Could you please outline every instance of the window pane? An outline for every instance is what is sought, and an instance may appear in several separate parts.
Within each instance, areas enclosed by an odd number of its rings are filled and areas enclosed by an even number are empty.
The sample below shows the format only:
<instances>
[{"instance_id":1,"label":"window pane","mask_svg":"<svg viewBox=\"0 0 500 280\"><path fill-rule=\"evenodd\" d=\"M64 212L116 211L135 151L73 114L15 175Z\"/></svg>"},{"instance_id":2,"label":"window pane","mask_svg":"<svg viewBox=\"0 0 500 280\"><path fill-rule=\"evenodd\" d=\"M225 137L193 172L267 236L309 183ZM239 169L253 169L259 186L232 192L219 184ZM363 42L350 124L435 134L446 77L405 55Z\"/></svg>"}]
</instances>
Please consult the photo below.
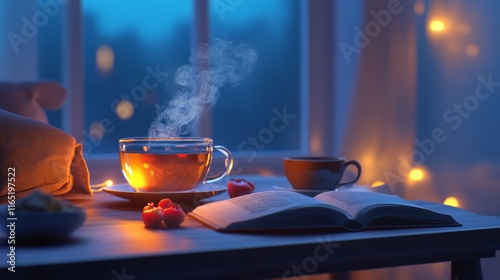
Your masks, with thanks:
<instances>
[{"instance_id":1,"label":"window pane","mask_svg":"<svg viewBox=\"0 0 500 280\"><path fill-rule=\"evenodd\" d=\"M165 102L170 97L173 81L173 74L178 66L187 63L191 44L193 5L192 1L159 0L137 1L109 0L104 1L94 0L85 0L83 4L84 22L85 66L85 129L83 133L87 144L83 151L87 154L94 153L114 153L118 151L118 138L134 136L146 136L156 113L156 106Z\"/></svg>"},{"instance_id":2,"label":"window pane","mask_svg":"<svg viewBox=\"0 0 500 280\"><path fill-rule=\"evenodd\" d=\"M236 153L241 152L248 155L250 151L300 150L300 116L299 112L300 106L300 42L299 1L281 0L224 1L212 0L210 3L211 37L212 43L218 38L228 41L232 41L235 46L241 43L246 43L257 51L258 58L251 73L236 86L225 86L221 88L219 98L213 110L212 123L212 131L215 141L224 145Z\"/></svg>"},{"instance_id":3,"label":"window pane","mask_svg":"<svg viewBox=\"0 0 500 280\"><path fill-rule=\"evenodd\" d=\"M50 20L47 21L47 25L43 26L38 29L37 37L38 51L39 54L37 58L38 70L39 79L56 81L62 83L62 75L61 71L62 59L61 25L62 17L62 12L58 12L50 15ZM62 128L62 109L56 110L45 110L50 124L59 128ZM40 5L37 5L37 12L42 13L46 13L41 7Z\"/></svg>"},{"instance_id":4,"label":"window pane","mask_svg":"<svg viewBox=\"0 0 500 280\"><path fill-rule=\"evenodd\" d=\"M86 154L116 152L118 138L130 136L145 136L155 116L158 105L166 105L178 87L173 79L179 66L188 64L192 45L193 1L146 1L139 4L135 1L83 1L85 46L85 127L83 134L87 144L84 150ZM300 103L299 1L286 0L230 2L214 1L209 2L211 44L218 38L233 42L234 46L245 42L257 51L258 59L251 74L235 86L225 85L220 90L220 97L212 111L211 126L211 136L234 152L296 150L300 149Z\"/></svg>"}]
</instances>

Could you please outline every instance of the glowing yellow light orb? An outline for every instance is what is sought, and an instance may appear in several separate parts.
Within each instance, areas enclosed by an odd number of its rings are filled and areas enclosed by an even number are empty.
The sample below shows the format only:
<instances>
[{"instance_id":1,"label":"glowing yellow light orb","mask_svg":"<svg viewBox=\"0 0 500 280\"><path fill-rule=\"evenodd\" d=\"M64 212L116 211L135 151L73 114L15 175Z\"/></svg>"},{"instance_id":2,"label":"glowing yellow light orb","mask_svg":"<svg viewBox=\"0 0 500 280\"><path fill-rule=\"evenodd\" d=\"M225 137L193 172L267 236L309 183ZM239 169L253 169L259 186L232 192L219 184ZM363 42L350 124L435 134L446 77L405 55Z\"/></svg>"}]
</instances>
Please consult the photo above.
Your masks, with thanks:
<instances>
[{"instance_id":1,"label":"glowing yellow light orb","mask_svg":"<svg viewBox=\"0 0 500 280\"><path fill-rule=\"evenodd\" d=\"M458 201L455 197L451 196L447 198L446 198L444 202L443 203L443 204L455 207L459 207L460 206Z\"/></svg>"},{"instance_id":2,"label":"glowing yellow light orb","mask_svg":"<svg viewBox=\"0 0 500 280\"><path fill-rule=\"evenodd\" d=\"M107 73L111 71L113 67L114 63L114 54L113 50L110 46L104 45L99 47L96 53L96 62L98 70L103 73Z\"/></svg>"},{"instance_id":3,"label":"glowing yellow light orb","mask_svg":"<svg viewBox=\"0 0 500 280\"><path fill-rule=\"evenodd\" d=\"M467 55L473 57L477 57L479 54L479 47L477 45L473 44L470 44L466 46L466 50L465 50Z\"/></svg>"},{"instance_id":4,"label":"glowing yellow light orb","mask_svg":"<svg viewBox=\"0 0 500 280\"><path fill-rule=\"evenodd\" d=\"M109 187L113 185L115 183L111 180L106 180L105 183L105 185Z\"/></svg>"},{"instance_id":5,"label":"glowing yellow light orb","mask_svg":"<svg viewBox=\"0 0 500 280\"><path fill-rule=\"evenodd\" d=\"M377 187L380 186L385 185L385 182L381 181L376 181L374 182L373 182L371 186L373 187Z\"/></svg>"},{"instance_id":6,"label":"glowing yellow light orb","mask_svg":"<svg viewBox=\"0 0 500 280\"><path fill-rule=\"evenodd\" d=\"M414 168L409 172L408 176L409 180L414 181L414 182L421 181L424 177L424 173L422 169L418 168Z\"/></svg>"},{"instance_id":7,"label":"glowing yellow light orb","mask_svg":"<svg viewBox=\"0 0 500 280\"><path fill-rule=\"evenodd\" d=\"M123 100L119 102L115 110L117 115L121 120L125 120L131 118L134 113L134 107L132 103L130 101L126 100Z\"/></svg>"},{"instance_id":8,"label":"glowing yellow light orb","mask_svg":"<svg viewBox=\"0 0 500 280\"><path fill-rule=\"evenodd\" d=\"M442 21L438 20L432 20L429 26L431 30L431 31L436 32L441 32L445 29L445 25Z\"/></svg>"}]
</instances>

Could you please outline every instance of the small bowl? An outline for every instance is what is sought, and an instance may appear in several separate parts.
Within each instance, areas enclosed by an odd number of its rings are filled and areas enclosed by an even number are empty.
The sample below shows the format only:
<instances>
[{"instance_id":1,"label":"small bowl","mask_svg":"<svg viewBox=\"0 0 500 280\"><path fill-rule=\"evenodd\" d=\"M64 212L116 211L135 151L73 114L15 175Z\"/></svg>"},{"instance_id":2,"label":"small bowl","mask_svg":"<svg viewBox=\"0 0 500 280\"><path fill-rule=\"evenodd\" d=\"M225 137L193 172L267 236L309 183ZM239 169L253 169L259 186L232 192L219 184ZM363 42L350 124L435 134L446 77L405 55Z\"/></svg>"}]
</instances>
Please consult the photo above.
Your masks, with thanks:
<instances>
[{"instance_id":1,"label":"small bowl","mask_svg":"<svg viewBox=\"0 0 500 280\"><path fill-rule=\"evenodd\" d=\"M283 159L283 164L286 177L294 189L301 190L325 190L323 191L333 190L342 185L355 183L359 178L361 174L361 166L357 161L353 160L347 161L342 157L289 157ZM340 182L344 174L345 168L350 165L353 165L357 168L358 172L357 176L352 180L347 182Z\"/></svg>"},{"instance_id":2,"label":"small bowl","mask_svg":"<svg viewBox=\"0 0 500 280\"><path fill-rule=\"evenodd\" d=\"M41 241L57 241L64 240L83 224L86 218L86 214L84 210L77 207L73 207L67 211L37 211L15 210L15 216L8 216L8 206L3 204L0 208L0 218L7 225L0 227L2 231L8 239L11 235L16 240ZM8 218L16 218L16 220L8 220ZM14 226L8 227L12 222Z\"/></svg>"}]
</instances>

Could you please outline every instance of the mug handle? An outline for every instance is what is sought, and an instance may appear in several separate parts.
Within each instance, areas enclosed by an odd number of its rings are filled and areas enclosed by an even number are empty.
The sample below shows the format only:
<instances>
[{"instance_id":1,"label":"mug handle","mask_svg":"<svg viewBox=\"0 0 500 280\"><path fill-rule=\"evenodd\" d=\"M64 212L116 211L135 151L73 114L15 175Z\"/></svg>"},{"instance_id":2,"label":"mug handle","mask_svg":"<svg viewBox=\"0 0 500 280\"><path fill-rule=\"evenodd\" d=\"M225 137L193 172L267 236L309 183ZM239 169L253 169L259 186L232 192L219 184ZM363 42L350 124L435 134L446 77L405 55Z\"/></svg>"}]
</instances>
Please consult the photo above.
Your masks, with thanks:
<instances>
[{"instance_id":1,"label":"mug handle","mask_svg":"<svg viewBox=\"0 0 500 280\"><path fill-rule=\"evenodd\" d=\"M233 157L231 153L228 149L223 146L222 146L217 145L212 148L222 153L225 157L225 164L226 170L220 175L216 175L208 177L206 179L204 183L212 183L220 180L224 177L230 173L233 167Z\"/></svg>"},{"instance_id":2,"label":"mug handle","mask_svg":"<svg viewBox=\"0 0 500 280\"><path fill-rule=\"evenodd\" d=\"M343 170L347 169L348 164L349 165L353 165L357 168L358 172L357 176L352 180L348 182L339 183L337 186L338 186L355 183L359 178L360 178L362 169L361 170L361 165L355 160L350 160L345 163L345 169Z\"/></svg>"}]
</instances>

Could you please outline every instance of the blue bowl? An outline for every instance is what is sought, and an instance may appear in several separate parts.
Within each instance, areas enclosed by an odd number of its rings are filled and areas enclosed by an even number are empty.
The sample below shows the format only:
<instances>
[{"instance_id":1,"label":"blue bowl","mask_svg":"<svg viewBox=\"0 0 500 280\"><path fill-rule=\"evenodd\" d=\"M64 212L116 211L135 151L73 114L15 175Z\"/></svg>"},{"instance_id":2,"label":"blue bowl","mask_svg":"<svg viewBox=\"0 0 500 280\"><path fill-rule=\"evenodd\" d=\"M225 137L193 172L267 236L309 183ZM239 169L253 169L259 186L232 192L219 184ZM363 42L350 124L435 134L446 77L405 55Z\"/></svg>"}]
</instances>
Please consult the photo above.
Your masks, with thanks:
<instances>
[{"instance_id":1,"label":"blue bowl","mask_svg":"<svg viewBox=\"0 0 500 280\"><path fill-rule=\"evenodd\" d=\"M83 224L86 218L86 214L83 209L76 207L71 207L71 209L66 211L36 211L14 210L14 216L9 216L8 205L0 205L0 219L3 221L0 227L6 238L15 238L15 240L28 240L32 241L55 240L60 240L68 238L71 234Z\"/></svg>"}]
</instances>

